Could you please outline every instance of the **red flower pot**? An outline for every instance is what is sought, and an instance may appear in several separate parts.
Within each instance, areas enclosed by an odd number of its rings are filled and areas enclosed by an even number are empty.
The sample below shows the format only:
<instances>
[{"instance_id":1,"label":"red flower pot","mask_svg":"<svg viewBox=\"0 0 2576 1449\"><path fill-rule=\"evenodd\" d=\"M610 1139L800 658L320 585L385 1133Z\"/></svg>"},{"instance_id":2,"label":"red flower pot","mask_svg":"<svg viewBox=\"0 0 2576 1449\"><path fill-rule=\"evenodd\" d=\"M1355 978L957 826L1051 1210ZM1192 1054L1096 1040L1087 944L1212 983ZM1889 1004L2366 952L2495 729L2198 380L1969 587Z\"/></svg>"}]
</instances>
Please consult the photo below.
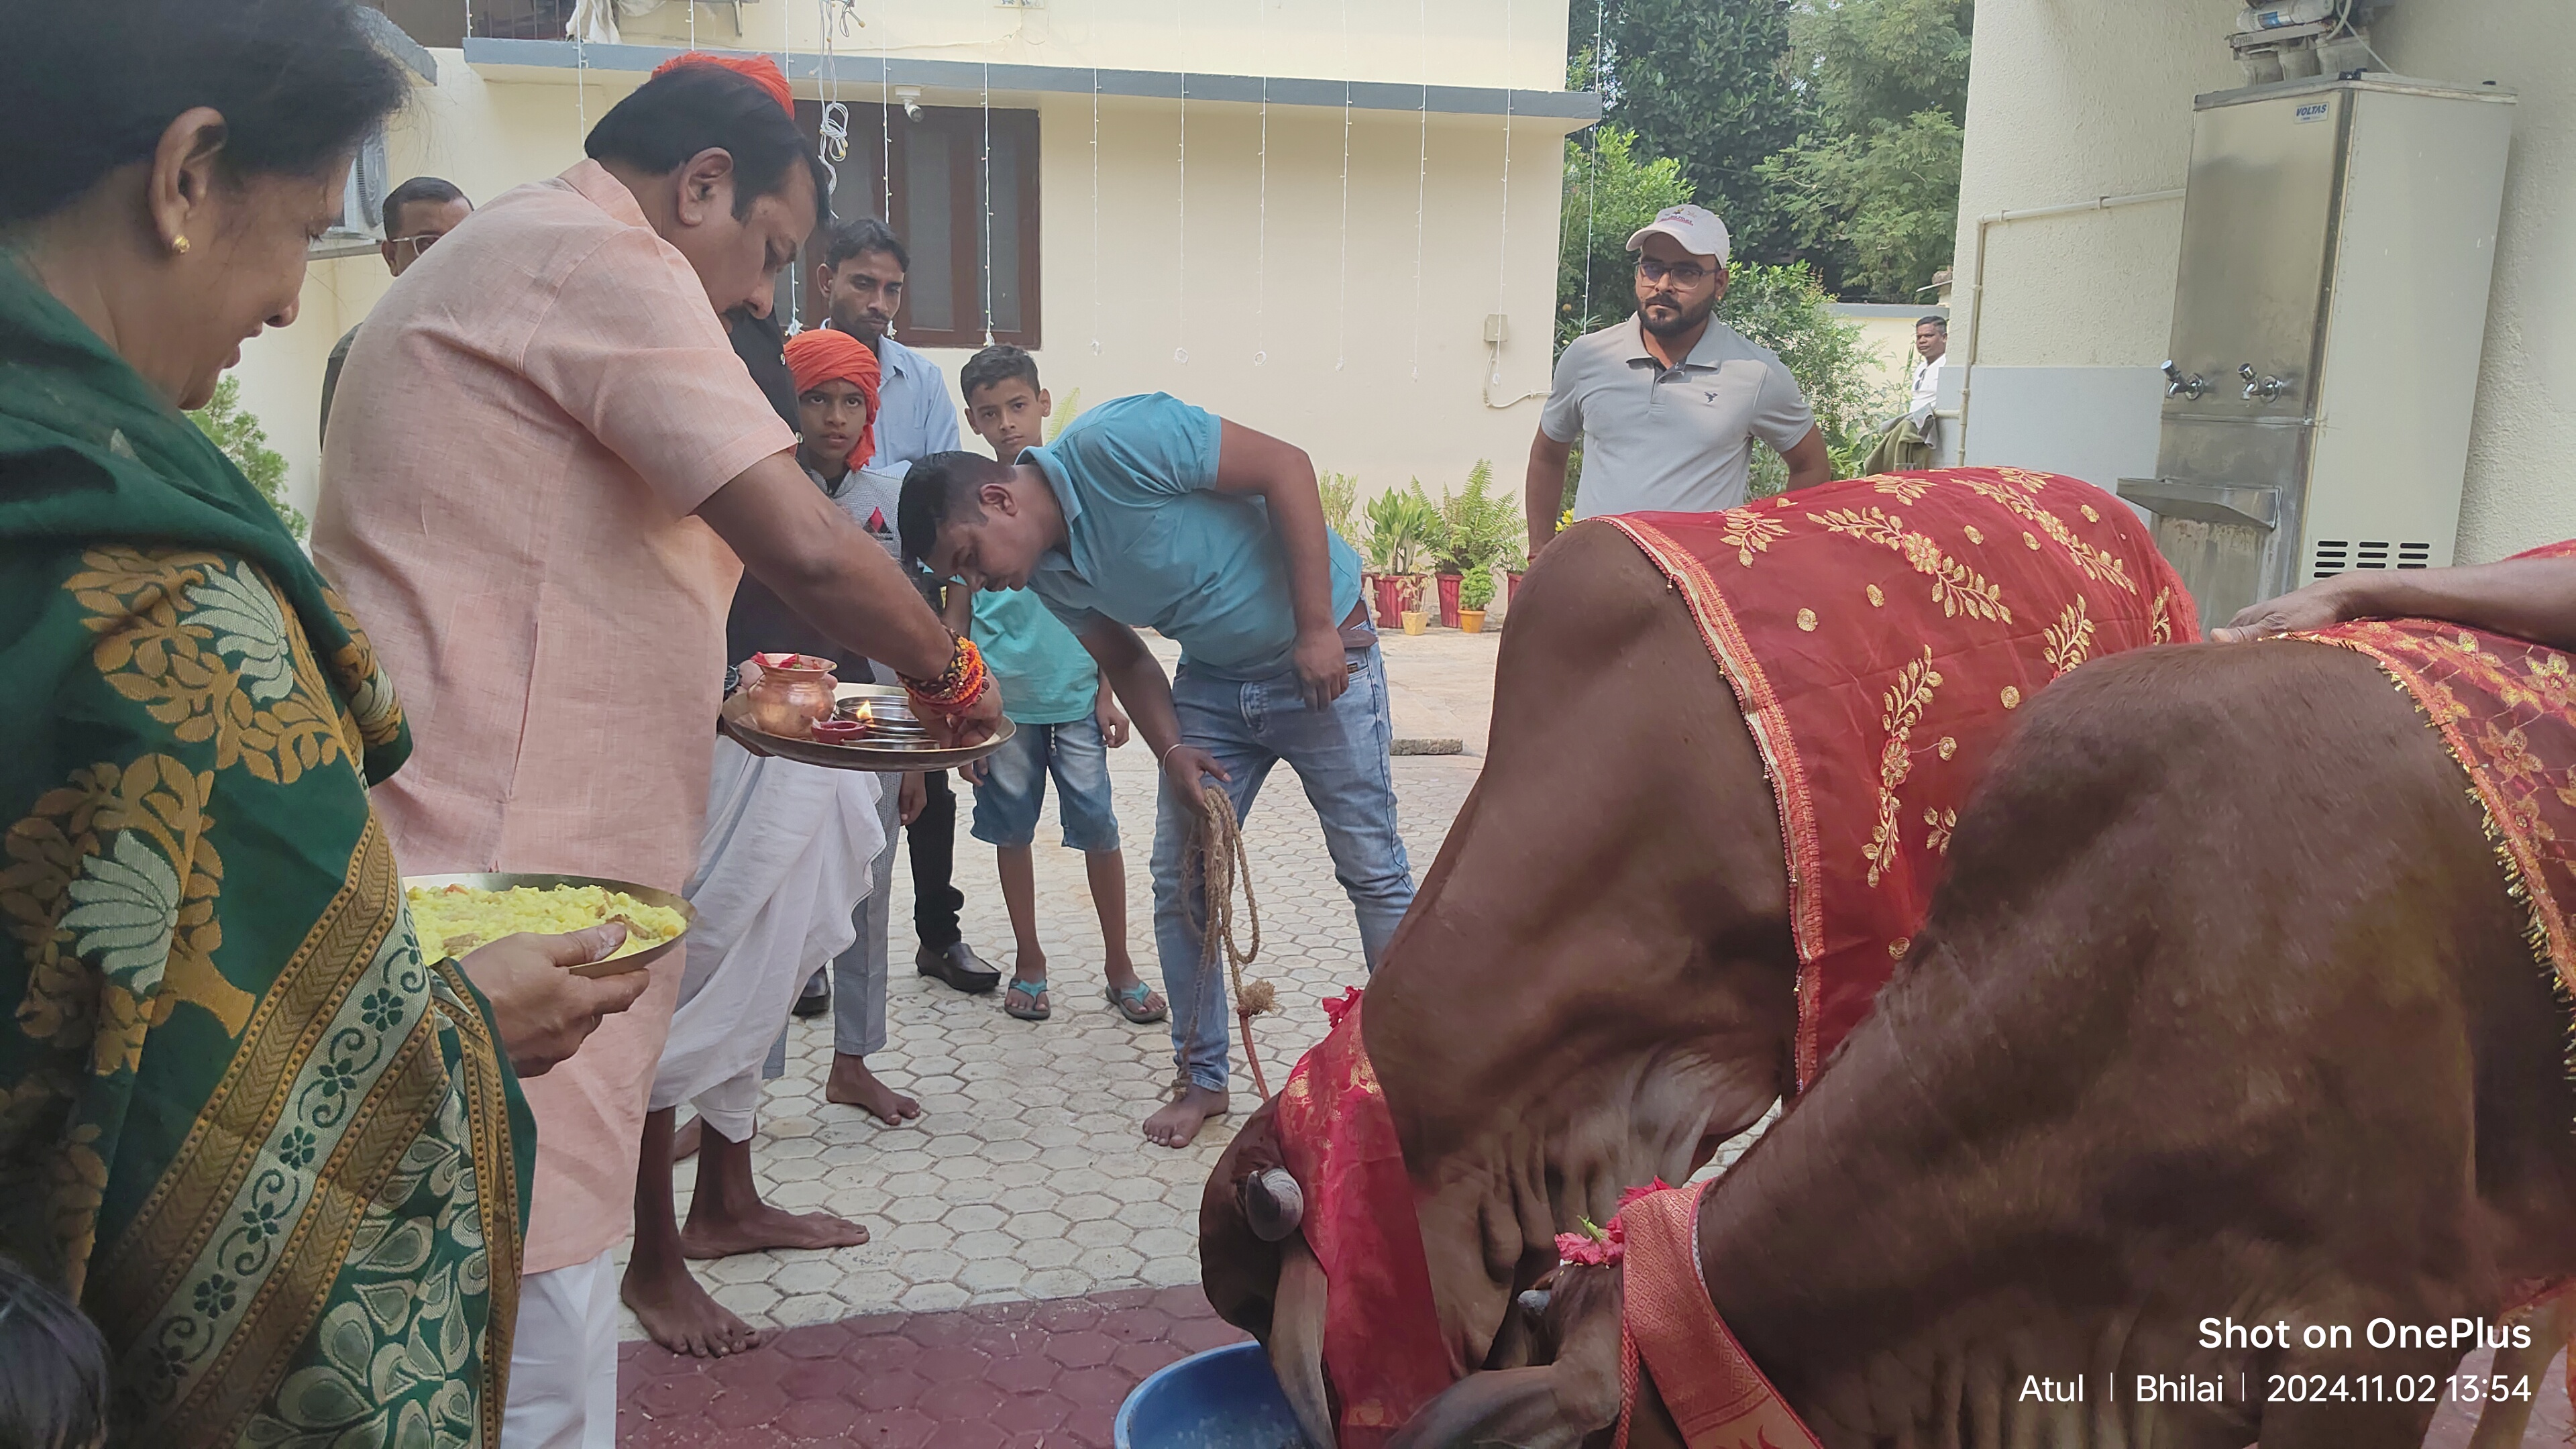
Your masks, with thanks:
<instances>
[{"instance_id":1,"label":"red flower pot","mask_svg":"<svg viewBox=\"0 0 2576 1449\"><path fill-rule=\"evenodd\" d=\"M1368 577L1376 613L1377 627L1383 630L1393 630L1401 628L1401 580L1393 575L1373 574Z\"/></svg>"},{"instance_id":2,"label":"red flower pot","mask_svg":"<svg viewBox=\"0 0 2576 1449\"><path fill-rule=\"evenodd\" d=\"M1456 573L1442 573L1438 577L1439 618L1443 627L1454 629L1459 628L1460 592L1463 575Z\"/></svg>"}]
</instances>

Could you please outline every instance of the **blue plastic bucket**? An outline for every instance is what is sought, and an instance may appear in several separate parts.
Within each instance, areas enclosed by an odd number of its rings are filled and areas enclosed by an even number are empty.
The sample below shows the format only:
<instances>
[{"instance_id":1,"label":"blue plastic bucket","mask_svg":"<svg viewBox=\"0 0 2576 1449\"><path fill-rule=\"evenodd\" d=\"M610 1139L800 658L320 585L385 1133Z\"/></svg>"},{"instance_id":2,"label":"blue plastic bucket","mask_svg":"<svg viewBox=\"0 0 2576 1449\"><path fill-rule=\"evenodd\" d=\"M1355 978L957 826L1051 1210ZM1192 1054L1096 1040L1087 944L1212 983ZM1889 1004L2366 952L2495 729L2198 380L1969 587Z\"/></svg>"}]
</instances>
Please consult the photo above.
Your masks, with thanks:
<instances>
[{"instance_id":1,"label":"blue plastic bucket","mask_svg":"<svg viewBox=\"0 0 2576 1449\"><path fill-rule=\"evenodd\" d=\"M1306 1442L1259 1343L1246 1342L1198 1353L1161 1369L1141 1382L1122 1404L1114 1423L1115 1449L1300 1449Z\"/></svg>"}]
</instances>

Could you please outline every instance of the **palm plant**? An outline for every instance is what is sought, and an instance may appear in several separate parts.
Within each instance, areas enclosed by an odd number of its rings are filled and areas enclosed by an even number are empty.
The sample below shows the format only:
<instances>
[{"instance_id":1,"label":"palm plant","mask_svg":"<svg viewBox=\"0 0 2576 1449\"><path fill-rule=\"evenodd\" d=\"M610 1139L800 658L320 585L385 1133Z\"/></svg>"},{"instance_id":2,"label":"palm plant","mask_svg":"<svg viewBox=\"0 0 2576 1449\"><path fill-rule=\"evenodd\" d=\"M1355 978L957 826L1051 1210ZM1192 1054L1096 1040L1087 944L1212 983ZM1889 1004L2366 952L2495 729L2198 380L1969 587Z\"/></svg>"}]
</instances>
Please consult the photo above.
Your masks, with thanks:
<instances>
[{"instance_id":1,"label":"palm plant","mask_svg":"<svg viewBox=\"0 0 2576 1449\"><path fill-rule=\"evenodd\" d=\"M1444 569L1460 573L1510 558L1515 547L1525 546L1526 530L1518 507L1506 492L1495 491L1493 462L1481 459L1472 465L1463 490L1443 500L1439 509L1444 526L1440 552Z\"/></svg>"}]
</instances>

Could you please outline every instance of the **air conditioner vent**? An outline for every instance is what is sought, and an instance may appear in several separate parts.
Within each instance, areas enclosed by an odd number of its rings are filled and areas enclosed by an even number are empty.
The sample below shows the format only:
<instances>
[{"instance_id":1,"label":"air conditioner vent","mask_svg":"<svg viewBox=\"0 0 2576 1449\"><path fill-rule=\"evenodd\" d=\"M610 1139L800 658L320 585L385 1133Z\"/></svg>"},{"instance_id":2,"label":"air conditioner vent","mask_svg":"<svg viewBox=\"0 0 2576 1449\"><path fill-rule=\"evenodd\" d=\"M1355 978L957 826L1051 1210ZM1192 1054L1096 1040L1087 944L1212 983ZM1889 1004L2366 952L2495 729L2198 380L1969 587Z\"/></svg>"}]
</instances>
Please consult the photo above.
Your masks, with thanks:
<instances>
[{"instance_id":1,"label":"air conditioner vent","mask_svg":"<svg viewBox=\"0 0 2576 1449\"><path fill-rule=\"evenodd\" d=\"M2323 579L2345 571L2350 565L2350 542L2339 540L2320 540L2315 546L2312 570L2312 578Z\"/></svg>"},{"instance_id":2,"label":"air conditioner vent","mask_svg":"<svg viewBox=\"0 0 2576 1449\"><path fill-rule=\"evenodd\" d=\"M2432 547L2427 543L2400 543L2399 548L2397 567L2401 569L2425 569L2430 567L2429 559Z\"/></svg>"}]
</instances>

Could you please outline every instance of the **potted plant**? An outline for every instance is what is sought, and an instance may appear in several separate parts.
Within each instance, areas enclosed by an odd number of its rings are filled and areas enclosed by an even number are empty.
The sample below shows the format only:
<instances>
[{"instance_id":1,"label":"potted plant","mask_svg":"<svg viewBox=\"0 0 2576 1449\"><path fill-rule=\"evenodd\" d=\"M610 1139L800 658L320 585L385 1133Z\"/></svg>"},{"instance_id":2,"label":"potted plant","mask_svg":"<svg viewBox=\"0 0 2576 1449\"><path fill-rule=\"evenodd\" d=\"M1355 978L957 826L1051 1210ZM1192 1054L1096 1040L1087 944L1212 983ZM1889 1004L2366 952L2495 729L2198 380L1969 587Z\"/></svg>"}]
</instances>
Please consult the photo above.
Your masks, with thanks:
<instances>
[{"instance_id":1,"label":"potted plant","mask_svg":"<svg viewBox=\"0 0 2576 1449\"><path fill-rule=\"evenodd\" d=\"M1525 543L1526 528L1509 494L1495 490L1492 460L1480 459L1471 467L1461 490L1445 499L1440 506L1443 528L1442 550L1446 566L1441 586L1444 621L1455 626L1461 609L1459 592L1467 571L1496 564Z\"/></svg>"},{"instance_id":2,"label":"potted plant","mask_svg":"<svg viewBox=\"0 0 2576 1449\"><path fill-rule=\"evenodd\" d=\"M1396 580L1399 592L1400 610L1399 616L1402 632L1408 635L1421 635L1427 630L1429 616L1422 606L1424 601L1423 578L1419 575L1406 575Z\"/></svg>"},{"instance_id":3,"label":"potted plant","mask_svg":"<svg viewBox=\"0 0 2576 1449\"><path fill-rule=\"evenodd\" d=\"M1493 599L1494 589L1490 565L1480 564L1467 572L1462 579L1459 592L1459 627L1466 633L1479 633L1483 631L1487 607Z\"/></svg>"},{"instance_id":4,"label":"potted plant","mask_svg":"<svg viewBox=\"0 0 2576 1449\"><path fill-rule=\"evenodd\" d=\"M1369 526L1362 554L1370 572L1370 591L1380 629L1398 629L1408 593L1408 586L1427 536L1422 504L1405 492L1392 490L1367 502L1363 512Z\"/></svg>"}]
</instances>

